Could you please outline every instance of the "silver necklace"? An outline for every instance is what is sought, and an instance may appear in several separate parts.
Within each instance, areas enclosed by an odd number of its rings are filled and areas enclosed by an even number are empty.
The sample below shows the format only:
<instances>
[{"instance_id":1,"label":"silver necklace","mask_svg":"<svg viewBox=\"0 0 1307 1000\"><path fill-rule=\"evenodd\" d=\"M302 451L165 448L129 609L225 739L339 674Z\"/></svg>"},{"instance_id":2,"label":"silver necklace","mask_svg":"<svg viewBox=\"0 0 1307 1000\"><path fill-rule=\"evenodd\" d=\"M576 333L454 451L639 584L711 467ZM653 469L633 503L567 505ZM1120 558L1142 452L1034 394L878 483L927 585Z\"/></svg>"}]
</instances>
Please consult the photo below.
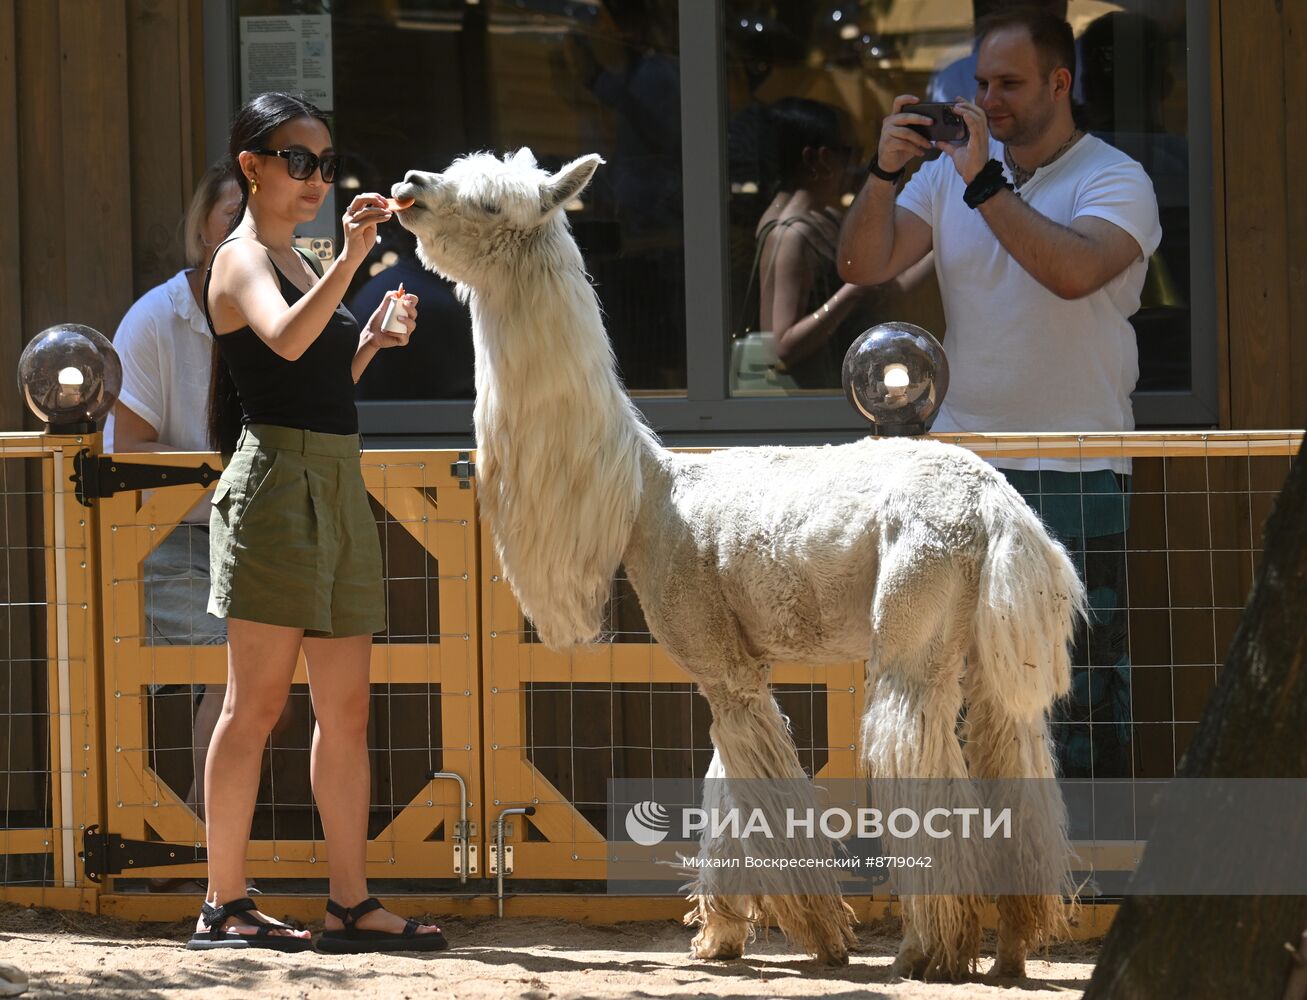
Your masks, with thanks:
<instances>
[{"instance_id":1,"label":"silver necklace","mask_svg":"<svg viewBox=\"0 0 1307 1000\"><path fill-rule=\"evenodd\" d=\"M1018 165L1012 157L1009 146L1004 148L1004 159L1016 188L1019 189L1032 178L1037 171L1055 162L1083 136L1082 130L1076 127L1066 142L1046 160L1031 170L1026 170Z\"/></svg>"}]
</instances>

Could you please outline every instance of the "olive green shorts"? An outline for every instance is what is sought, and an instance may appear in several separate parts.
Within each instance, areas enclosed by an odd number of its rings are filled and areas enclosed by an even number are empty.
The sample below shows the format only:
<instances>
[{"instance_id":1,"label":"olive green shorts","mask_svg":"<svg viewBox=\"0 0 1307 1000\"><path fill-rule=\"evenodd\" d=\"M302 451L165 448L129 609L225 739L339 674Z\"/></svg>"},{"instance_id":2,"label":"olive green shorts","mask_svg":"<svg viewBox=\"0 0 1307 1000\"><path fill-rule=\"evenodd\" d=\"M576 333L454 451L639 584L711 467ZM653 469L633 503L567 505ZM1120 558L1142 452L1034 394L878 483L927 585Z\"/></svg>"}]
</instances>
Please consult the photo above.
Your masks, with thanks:
<instances>
[{"instance_id":1,"label":"olive green shorts","mask_svg":"<svg viewBox=\"0 0 1307 1000\"><path fill-rule=\"evenodd\" d=\"M244 428L235 452L215 488L210 521L210 614L303 629L307 635L320 637L370 634L384 629L386 621L382 561L377 529L361 474L359 437L256 424Z\"/></svg>"}]
</instances>

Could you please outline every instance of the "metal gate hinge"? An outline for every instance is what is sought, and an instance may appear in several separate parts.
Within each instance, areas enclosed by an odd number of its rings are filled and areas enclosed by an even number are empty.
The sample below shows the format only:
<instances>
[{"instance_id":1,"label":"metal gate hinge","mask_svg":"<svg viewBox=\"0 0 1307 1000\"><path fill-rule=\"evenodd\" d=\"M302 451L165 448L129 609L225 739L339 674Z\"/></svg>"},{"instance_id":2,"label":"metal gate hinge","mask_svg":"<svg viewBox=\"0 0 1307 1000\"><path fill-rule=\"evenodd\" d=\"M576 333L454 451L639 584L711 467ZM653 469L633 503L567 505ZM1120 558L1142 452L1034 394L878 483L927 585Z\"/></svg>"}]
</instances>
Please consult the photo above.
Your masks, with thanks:
<instances>
[{"instance_id":1,"label":"metal gate hinge","mask_svg":"<svg viewBox=\"0 0 1307 1000\"><path fill-rule=\"evenodd\" d=\"M99 825L92 825L85 831L83 849L78 856L83 861L86 876L98 884L104 875L116 875L136 869L190 864L207 861L207 850L193 846L152 841L131 840L106 832L99 832Z\"/></svg>"},{"instance_id":2,"label":"metal gate hinge","mask_svg":"<svg viewBox=\"0 0 1307 1000\"><path fill-rule=\"evenodd\" d=\"M470 453L464 452L458 452L459 460L451 464L450 470L452 475L459 479L459 489L470 489L470 480L474 478L476 473L475 463L470 460Z\"/></svg>"},{"instance_id":3,"label":"metal gate hinge","mask_svg":"<svg viewBox=\"0 0 1307 1000\"><path fill-rule=\"evenodd\" d=\"M74 459L74 474L70 477L75 486L76 497L83 506L91 507L94 499L111 497L121 491L159 488L178 485L195 484L207 486L219 477L220 471L205 463L197 467L156 465L121 461L110 457L94 455L87 449L82 449Z\"/></svg>"}]
</instances>

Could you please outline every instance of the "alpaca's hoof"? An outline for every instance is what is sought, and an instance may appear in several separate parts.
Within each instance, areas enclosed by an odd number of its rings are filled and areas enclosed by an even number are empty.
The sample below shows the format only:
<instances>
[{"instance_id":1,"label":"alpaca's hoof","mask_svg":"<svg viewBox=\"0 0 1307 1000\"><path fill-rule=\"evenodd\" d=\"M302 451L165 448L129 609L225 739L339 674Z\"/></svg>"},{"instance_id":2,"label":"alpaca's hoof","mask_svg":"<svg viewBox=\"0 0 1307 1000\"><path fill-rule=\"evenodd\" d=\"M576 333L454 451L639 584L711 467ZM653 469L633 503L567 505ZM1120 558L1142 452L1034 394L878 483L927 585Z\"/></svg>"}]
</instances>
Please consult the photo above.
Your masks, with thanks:
<instances>
[{"instance_id":1,"label":"alpaca's hoof","mask_svg":"<svg viewBox=\"0 0 1307 1000\"><path fill-rule=\"evenodd\" d=\"M890 969L890 978L917 979L924 979L929 960L927 956L918 950L914 949L907 952L901 952L895 959Z\"/></svg>"},{"instance_id":2,"label":"alpaca's hoof","mask_svg":"<svg viewBox=\"0 0 1307 1000\"><path fill-rule=\"evenodd\" d=\"M841 948L837 950L824 951L817 956L818 961L823 964L830 967L841 967L849 964L849 957L846 949Z\"/></svg>"},{"instance_id":3,"label":"alpaca's hoof","mask_svg":"<svg viewBox=\"0 0 1307 1000\"><path fill-rule=\"evenodd\" d=\"M961 981L967 975L967 969L955 967L944 957L933 959L918 952L907 955L899 955L891 967L891 978L915 979L929 982L954 983Z\"/></svg>"},{"instance_id":4,"label":"alpaca's hoof","mask_svg":"<svg viewBox=\"0 0 1307 1000\"><path fill-rule=\"evenodd\" d=\"M999 956L990 972L992 977L1002 979L1025 979L1025 963L1024 958Z\"/></svg>"},{"instance_id":5,"label":"alpaca's hoof","mask_svg":"<svg viewBox=\"0 0 1307 1000\"><path fill-rule=\"evenodd\" d=\"M744 955L744 937L726 936L707 927L695 936L691 943L691 955L699 960L722 961L738 959Z\"/></svg>"}]
</instances>

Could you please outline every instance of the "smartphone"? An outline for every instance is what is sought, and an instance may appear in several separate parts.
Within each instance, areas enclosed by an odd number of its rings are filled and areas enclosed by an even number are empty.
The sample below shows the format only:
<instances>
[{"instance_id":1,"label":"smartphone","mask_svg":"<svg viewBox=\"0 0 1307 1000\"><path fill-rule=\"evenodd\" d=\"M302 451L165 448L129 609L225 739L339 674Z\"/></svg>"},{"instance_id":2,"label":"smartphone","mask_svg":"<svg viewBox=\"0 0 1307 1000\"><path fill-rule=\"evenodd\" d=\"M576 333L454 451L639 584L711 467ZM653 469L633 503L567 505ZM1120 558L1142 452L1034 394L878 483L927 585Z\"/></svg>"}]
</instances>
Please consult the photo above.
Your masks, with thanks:
<instances>
[{"instance_id":1,"label":"smartphone","mask_svg":"<svg viewBox=\"0 0 1307 1000\"><path fill-rule=\"evenodd\" d=\"M309 237L299 236L292 239L294 245L308 251L322 261L324 265L330 264L334 256L334 248L332 239L323 237Z\"/></svg>"},{"instance_id":2,"label":"smartphone","mask_svg":"<svg viewBox=\"0 0 1307 1000\"><path fill-rule=\"evenodd\" d=\"M932 125L910 124L905 126L932 141L943 141L962 143L969 141L969 130L965 120L955 111L952 103L931 103L927 102L903 106L902 112L924 116L932 120Z\"/></svg>"}]
</instances>

